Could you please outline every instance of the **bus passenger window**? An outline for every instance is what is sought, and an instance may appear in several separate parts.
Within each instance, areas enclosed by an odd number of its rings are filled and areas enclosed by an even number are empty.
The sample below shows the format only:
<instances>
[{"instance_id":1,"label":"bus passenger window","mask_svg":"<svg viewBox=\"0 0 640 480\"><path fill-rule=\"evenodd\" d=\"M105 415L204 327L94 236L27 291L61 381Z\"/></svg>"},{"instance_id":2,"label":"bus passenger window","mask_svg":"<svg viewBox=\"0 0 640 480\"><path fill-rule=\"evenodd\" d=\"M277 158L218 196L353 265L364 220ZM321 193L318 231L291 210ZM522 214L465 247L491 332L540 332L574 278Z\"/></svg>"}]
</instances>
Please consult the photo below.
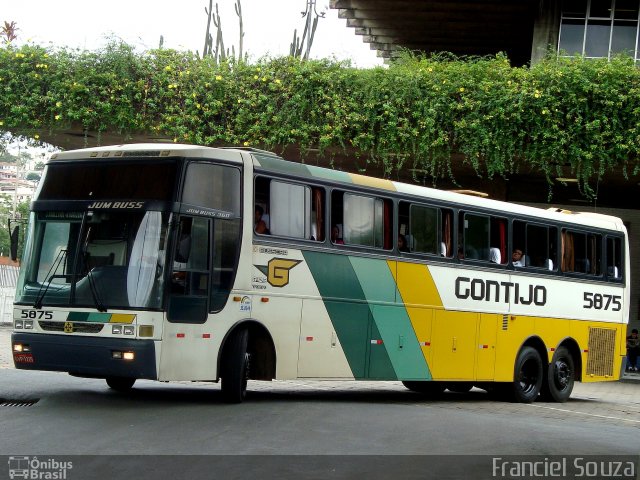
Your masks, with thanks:
<instances>
[{"instance_id":1,"label":"bus passenger window","mask_svg":"<svg viewBox=\"0 0 640 480\"><path fill-rule=\"evenodd\" d=\"M383 199L334 191L332 197L332 224L342 224L343 241L347 245L358 245L385 249L389 250L393 248L392 235L393 226L392 211L392 201Z\"/></svg>"},{"instance_id":2,"label":"bus passenger window","mask_svg":"<svg viewBox=\"0 0 640 480\"><path fill-rule=\"evenodd\" d=\"M513 222L513 248L514 252L518 250L522 251L519 264L529 268L535 268L553 271L557 262L557 228L551 226L536 224L517 220ZM512 261L513 266L519 266L515 262L515 257Z\"/></svg>"},{"instance_id":3,"label":"bus passenger window","mask_svg":"<svg viewBox=\"0 0 640 480\"><path fill-rule=\"evenodd\" d=\"M541 225L528 224L526 228L526 240L528 260L527 266L549 270L553 270L555 255L555 247L557 231L555 227L549 227Z\"/></svg>"},{"instance_id":4,"label":"bus passenger window","mask_svg":"<svg viewBox=\"0 0 640 480\"><path fill-rule=\"evenodd\" d=\"M464 259L489 261L489 239L490 235L489 220L488 216L472 214L461 212L463 240L464 238Z\"/></svg>"},{"instance_id":5,"label":"bus passenger window","mask_svg":"<svg viewBox=\"0 0 640 480\"><path fill-rule=\"evenodd\" d=\"M580 273L588 275L601 275L600 267L601 257L601 235L588 234L563 230L562 235L562 271Z\"/></svg>"},{"instance_id":6,"label":"bus passenger window","mask_svg":"<svg viewBox=\"0 0 640 480\"><path fill-rule=\"evenodd\" d=\"M409 246L411 250L419 253L440 254L439 249L438 235L439 209L412 204L410 211L410 241Z\"/></svg>"},{"instance_id":7,"label":"bus passenger window","mask_svg":"<svg viewBox=\"0 0 640 480\"><path fill-rule=\"evenodd\" d=\"M607 270L606 274L608 279L618 281L622 279L622 240L619 238L607 237L606 242L606 262Z\"/></svg>"},{"instance_id":8,"label":"bus passenger window","mask_svg":"<svg viewBox=\"0 0 640 480\"><path fill-rule=\"evenodd\" d=\"M259 177L256 179L255 190L255 232L259 234L269 234L277 236L320 241L324 240L324 189L315 187Z\"/></svg>"},{"instance_id":9,"label":"bus passenger window","mask_svg":"<svg viewBox=\"0 0 640 480\"><path fill-rule=\"evenodd\" d=\"M442 209L441 212L442 221L441 228L441 240L440 249L441 247L440 255L444 257L451 258L453 255L453 211L446 209Z\"/></svg>"},{"instance_id":10,"label":"bus passenger window","mask_svg":"<svg viewBox=\"0 0 640 480\"><path fill-rule=\"evenodd\" d=\"M401 201L399 205L399 234L405 237L407 251L435 255L442 257L451 257L453 249L452 244L452 222L453 214L451 210Z\"/></svg>"}]
</instances>

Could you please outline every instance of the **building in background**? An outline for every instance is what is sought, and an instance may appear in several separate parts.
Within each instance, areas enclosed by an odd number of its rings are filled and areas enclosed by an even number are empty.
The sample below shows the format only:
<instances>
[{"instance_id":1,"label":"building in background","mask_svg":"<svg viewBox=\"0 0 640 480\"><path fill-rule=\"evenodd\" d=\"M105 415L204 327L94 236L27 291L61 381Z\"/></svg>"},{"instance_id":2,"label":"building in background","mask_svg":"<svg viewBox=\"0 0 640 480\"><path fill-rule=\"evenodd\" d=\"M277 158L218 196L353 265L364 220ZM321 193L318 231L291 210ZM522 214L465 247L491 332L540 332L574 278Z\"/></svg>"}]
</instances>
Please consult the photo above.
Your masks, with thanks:
<instances>
[{"instance_id":1,"label":"building in background","mask_svg":"<svg viewBox=\"0 0 640 480\"><path fill-rule=\"evenodd\" d=\"M347 24L383 58L390 58L402 48L428 53L449 52L459 55L491 55L505 51L514 66L525 65L540 59L550 51L568 55L581 54L588 58L608 57L624 52L639 60L639 0L395 0L330 0L330 8L339 9L339 17L347 19Z\"/></svg>"}]
</instances>

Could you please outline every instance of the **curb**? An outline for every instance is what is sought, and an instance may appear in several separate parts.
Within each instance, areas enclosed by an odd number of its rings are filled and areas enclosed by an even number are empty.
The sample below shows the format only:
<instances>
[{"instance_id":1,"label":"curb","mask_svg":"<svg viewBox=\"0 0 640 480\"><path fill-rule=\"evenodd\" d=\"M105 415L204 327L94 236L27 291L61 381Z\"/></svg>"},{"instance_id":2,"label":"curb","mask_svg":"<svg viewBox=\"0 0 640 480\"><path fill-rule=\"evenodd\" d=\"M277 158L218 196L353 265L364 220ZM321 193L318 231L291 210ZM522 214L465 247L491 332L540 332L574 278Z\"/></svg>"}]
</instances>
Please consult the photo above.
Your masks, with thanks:
<instances>
[{"instance_id":1,"label":"curb","mask_svg":"<svg viewBox=\"0 0 640 480\"><path fill-rule=\"evenodd\" d=\"M632 375L627 374L620 377L619 382L626 383L640 383L640 374L630 374Z\"/></svg>"}]
</instances>

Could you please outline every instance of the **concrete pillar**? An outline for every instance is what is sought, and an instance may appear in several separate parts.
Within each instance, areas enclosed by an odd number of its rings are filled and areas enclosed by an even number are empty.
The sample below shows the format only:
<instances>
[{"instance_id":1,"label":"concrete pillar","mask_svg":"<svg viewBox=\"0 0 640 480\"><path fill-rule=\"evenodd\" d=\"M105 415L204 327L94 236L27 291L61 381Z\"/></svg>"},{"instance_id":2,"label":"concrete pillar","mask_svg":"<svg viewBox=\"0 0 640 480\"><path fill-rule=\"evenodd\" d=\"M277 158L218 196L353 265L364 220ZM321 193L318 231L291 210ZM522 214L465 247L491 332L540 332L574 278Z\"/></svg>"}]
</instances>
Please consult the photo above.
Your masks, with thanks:
<instances>
[{"instance_id":1,"label":"concrete pillar","mask_svg":"<svg viewBox=\"0 0 640 480\"><path fill-rule=\"evenodd\" d=\"M532 65L539 61L545 57L550 48L554 50L557 48L559 37L561 10L560 0L540 0L536 17L534 23L533 40L532 44L531 61Z\"/></svg>"}]
</instances>

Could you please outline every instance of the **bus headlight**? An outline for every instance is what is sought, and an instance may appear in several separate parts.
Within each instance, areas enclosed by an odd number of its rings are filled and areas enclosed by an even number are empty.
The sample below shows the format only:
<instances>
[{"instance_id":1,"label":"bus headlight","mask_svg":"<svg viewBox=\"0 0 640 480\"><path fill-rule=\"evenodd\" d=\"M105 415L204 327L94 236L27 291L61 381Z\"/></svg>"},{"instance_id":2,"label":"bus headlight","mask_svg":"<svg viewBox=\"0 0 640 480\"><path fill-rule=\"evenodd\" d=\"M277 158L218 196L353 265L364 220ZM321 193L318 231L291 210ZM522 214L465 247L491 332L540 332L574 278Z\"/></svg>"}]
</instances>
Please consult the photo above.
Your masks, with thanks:
<instances>
[{"instance_id":1,"label":"bus headlight","mask_svg":"<svg viewBox=\"0 0 640 480\"><path fill-rule=\"evenodd\" d=\"M33 325L33 320L25 320L24 323L24 329L33 329L34 323Z\"/></svg>"},{"instance_id":2,"label":"bus headlight","mask_svg":"<svg viewBox=\"0 0 640 480\"><path fill-rule=\"evenodd\" d=\"M127 335L134 335L135 333L135 327L132 325L125 325L123 331L124 334Z\"/></svg>"},{"instance_id":3,"label":"bus headlight","mask_svg":"<svg viewBox=\"0 0 640 480\"><path fill-rule=\"evenodd\" d=\"M112 351L112 358L114 359L131 361L135 359L135 353L131 351Z\"/></svg>"},{"instance_id":4,"label":"bus headlight","mask_svg":"<svg viewBox=\"0 0 640 480\"><path fill-rule=\"evenodd\" d=\"M122 326L120 325L113 325L112 328L112 334L118 334L116 335L122 334Z\"/></svg>"},{"instance_id":5,"label":"bus headlight","mask_svg":"<svg viewBox=\"0 0 640 480\"><path fill-rule=\"evenodd\" d=\"M24 327L24 321L22 320L15 320L14 327L15 325L15 329L23 329Z\"/></svg>"}]
</instances>

